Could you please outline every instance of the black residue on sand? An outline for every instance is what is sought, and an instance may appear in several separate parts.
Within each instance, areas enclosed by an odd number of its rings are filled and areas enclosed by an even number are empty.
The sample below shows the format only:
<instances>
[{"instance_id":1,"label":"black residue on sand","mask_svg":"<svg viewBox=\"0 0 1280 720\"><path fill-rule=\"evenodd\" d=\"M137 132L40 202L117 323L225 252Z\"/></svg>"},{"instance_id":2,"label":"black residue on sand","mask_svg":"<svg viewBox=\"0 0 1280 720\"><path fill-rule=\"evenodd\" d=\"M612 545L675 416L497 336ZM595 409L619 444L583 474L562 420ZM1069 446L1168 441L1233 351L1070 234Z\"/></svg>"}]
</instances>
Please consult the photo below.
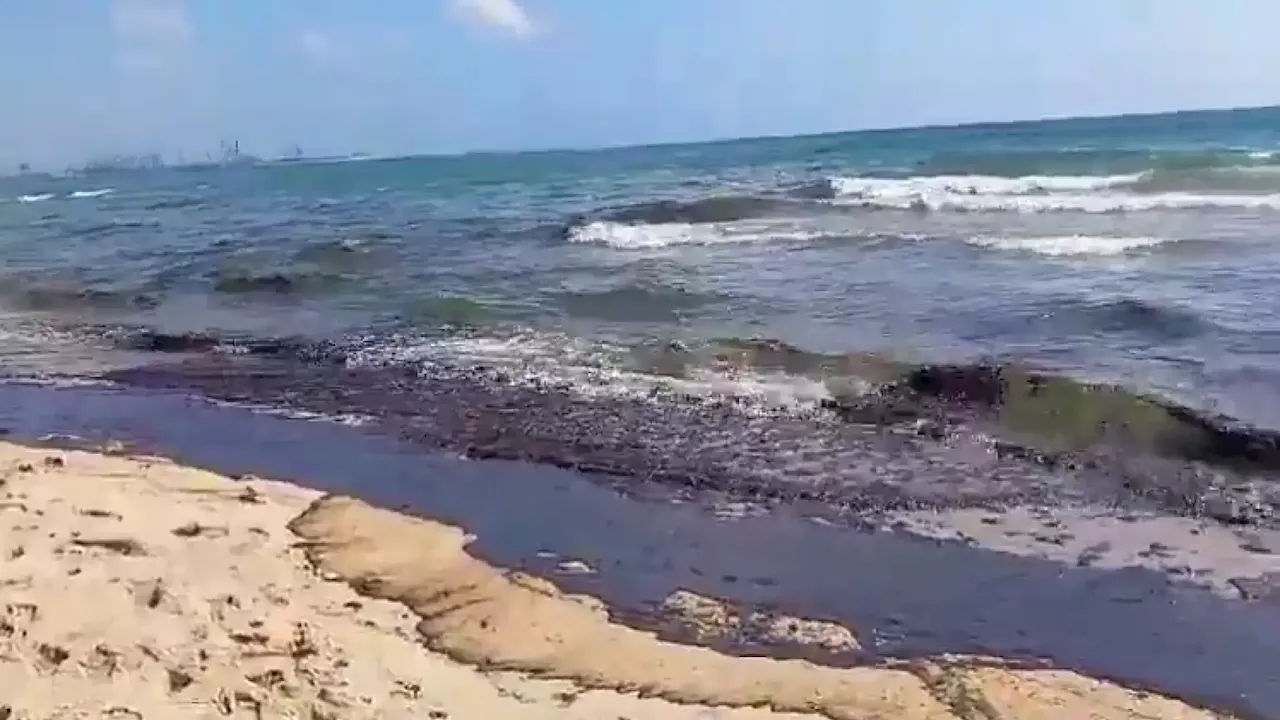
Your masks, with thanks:
<instances>
[{"instance_id":1,"label":"black residue on sand","mask_svg":"<svg viewBox=\"0 0 1280 720\"><path fill-rule=\"evenodd\" d=\"M501 566L538 565L538 551L583 560L601 572L557 578L569 589L594 592L639 622L677 586L746 603L770 603L798 616L830 618L856 629L872 654L906 656L944 652L976 652L1051 660L1057 665L1160 690L1258 717L1280 719L1280 686L1273 681L1280 658L1280 608L1272 603L1234 603L1193 588L1170 584L1164 576L1141 570L1109 571L1079 568L892 533L870 533L811 523L784 508L766 515L719 523L700 504L640 503L572 472L520 463L467 461L423 451L421 445L388 438L374 430L292 421L214 406L176 394L10 385L0 388L0 423L20 439L60 433L95 439L115 438L230 474L246 473L297 480L321 489L355 494L387 507L402 507L466 527L479 536L478 551Z\"/></svg>"},{"instance_id":2,"label":"black residue on sand","mask_svg":"<svg viewBox=\"0 0 1280 720\"><path fill-rule=\"evenodd\" d=\"M208 397L330 414L356 414L376 418L385 429L420 443L481 459L519 460L579 470L628 486L644 480L695 492L715 490L753 501L812 502L859 512L904 509L1002 506L1009 503L1103 503L1205 517L1240 525L1274 525L1280 492L1270 478L1280 467L1280 435L1111 387L1095 386L1006 366L905 366L846 355L838 359L866 377L882 376L876 392L832 400L809 411L745 412L735 400L583 396L564 384L513 378L500 369L431 363L349 366L343 362L355 348L287 342L243 341L216 346L239 354L200 355L183 362L112 372L108 378L133 386L196 392ZM751 346L747 363L802 373L835 361L780 348ZM208 352L213 338L141 335L127 337L132 348Z\"/></svg>"}]
</instances>

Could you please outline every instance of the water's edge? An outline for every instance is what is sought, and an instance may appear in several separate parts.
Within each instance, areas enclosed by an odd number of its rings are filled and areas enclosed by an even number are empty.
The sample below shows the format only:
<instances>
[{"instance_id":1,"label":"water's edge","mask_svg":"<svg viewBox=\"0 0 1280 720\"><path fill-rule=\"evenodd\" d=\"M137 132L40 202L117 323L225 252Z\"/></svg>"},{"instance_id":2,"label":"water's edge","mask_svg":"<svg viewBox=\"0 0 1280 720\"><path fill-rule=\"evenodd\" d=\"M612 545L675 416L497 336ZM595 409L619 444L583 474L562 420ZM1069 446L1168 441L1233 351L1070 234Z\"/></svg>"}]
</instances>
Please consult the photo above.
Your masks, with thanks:
<instances>
[{"instance_id":1,"label":"water's edge","mask_svg":"<svg viewBox=\"0 0 1280 720\"><path fill-rule=\"evenodd\" d=\"M1280 691L1270 670L1280 664L1280 603L1230 601L1147 570L1082 568L891 532L865 532L811 521L788 509L719 519L700 503L641 502L566 470L502 461L469 461L438 454L358 428L280 418L224 407L173 393L0 384L0 424L15 441L33 441L60 434L89 440L122 439L137 448L228 474L251 474L290 480L325 491L344 493L456 524L478 535L477 551L496 564L552 575L567 589L599 595L635 625L657 624L653 606L677 587L742 602L775 604L795 615L834 619L858 631L871 656L824 659L840 663L945 652L1050 658L1057 665L1261 718L1280 718ZM600 572L587 575L556 575L559 559L580 559ZM740 652L763 652L763 648L735 648Z\"/></svg>"}]
</instances>

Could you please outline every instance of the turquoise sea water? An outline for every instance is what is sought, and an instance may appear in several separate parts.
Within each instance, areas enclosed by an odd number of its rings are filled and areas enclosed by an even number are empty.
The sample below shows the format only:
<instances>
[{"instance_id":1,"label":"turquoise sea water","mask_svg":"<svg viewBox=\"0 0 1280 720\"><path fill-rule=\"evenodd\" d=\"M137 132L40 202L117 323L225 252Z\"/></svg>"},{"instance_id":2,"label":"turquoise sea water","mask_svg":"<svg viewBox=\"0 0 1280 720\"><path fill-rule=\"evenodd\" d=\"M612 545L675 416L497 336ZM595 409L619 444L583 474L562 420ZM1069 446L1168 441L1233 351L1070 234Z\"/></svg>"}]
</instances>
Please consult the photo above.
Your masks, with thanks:
<instances>
[{"instance_id":1,"label":"turquoise sea water","mask_svg":"<svg viewBox=\"0 0 1280 720\"><path fill-rule=\"evenodd\" d=\"M754 395L775 402L807 402L831 394L830 356L868 351L914 361L1016 358L1079 376L1118 381L1267 425L1280 426L1280 298L1275 289L1280 191L1280 109L1262 109L872 132L581 152L498 154L12 177L0 180L0 302L11 372L90 371L124 361L99 341L108 328L353 341L370 361L438 359L505 367L517 375L569 382L584 392L647 391L654 383L697 393ZM797 359L787 368L725 365L723 357L755 339L785 342Z\"/></svg>"}]
</instances>

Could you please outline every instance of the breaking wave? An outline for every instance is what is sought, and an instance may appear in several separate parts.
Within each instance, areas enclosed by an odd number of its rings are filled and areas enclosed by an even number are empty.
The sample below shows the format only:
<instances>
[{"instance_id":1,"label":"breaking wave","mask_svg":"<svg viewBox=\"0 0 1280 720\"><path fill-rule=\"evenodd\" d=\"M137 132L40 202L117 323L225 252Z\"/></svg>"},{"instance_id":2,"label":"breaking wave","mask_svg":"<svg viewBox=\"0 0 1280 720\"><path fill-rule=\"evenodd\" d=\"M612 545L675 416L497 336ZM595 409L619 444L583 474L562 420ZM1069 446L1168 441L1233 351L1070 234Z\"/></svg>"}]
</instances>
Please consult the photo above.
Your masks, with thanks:
<instances>
[{"instance_id":1,"label":"breaking wave","mask_svg":"<svg viewBox=\"0 0 1280 720\"><path fill-rule=\"evenodd\" d=\"M1219 194L1207 192L1165 192L1145 194L1135 192L1144 176L1076 177L1040 177L1005 178L974 176L941 176L898 179L864 178L834 178L830 180L833 196L832 203L848 207L944 212L1004 212L1027 213L1060 212L1110 213L1164 210L1214 209L1280 210L1280 194Z\"/></svg>"},{"instance_id":2,"label":"breaking wave","mask_svg":"<svg viewBox=\"0 0 1280 720\"><path fill-rule=\"evenodd\" d=\"M85 199L101 197L108 195L114 192L114 188L97 188L99 189L73 191L66 193L64 197L70 199ZM58 193L48 192L22 194L16 198L19 203L30 204L45 202L59 197Z\"/></svg>"},{"instance_id":3,"label":"breaking wave","mask_svg":"<svg viewBox=\"0 0 1280 720\"><path fill-rule=\"evenodd\" d=\"M954 151L939 153L916 166L917 172L941 175L969 173L1015 177L1039 172L1066 175L1094 174L1101 169L1116 173L1193 174L1201 170L1231 170L1268 167L1280 164L1280 153L1268 148L1217 148L1190 150L1139 148L1122 148L1067 147L1063 148L1006 151L987 149L976 151Z\"/></svg>"},{"instance_id":4,"label":"breaking wave","mask_svg":"<svg viewBox=\"0 0 1280 720\"><path fill-rule=\"evenodd\" d=\"M100 189L73 191L67 197L76 199L95 198L105 196L114 192L114 188L98 188Z\"/></svg>"},{"instance_id":5,"label":"breaking wave","mask_svg":"<svg viewBox=\"0 0 1280 720\"><path fill-rule=\"evenodd\" d=\"M735 196L715 196L689 201L665 200L604 209L590 216L576 218L565 227L563 234L569 243L604 245L619 249L650 249L681 245L707 245L782 240L804 241L819 237L824 234L802 222L804 216L813 212L809 204L786 199L739 195Z\"/></svg>"},{"instance_id":6,"label":"breaking wave","mask_svg":"<svg viewBox=\"0 0 1280 720\"><path fill-rule=\"evenodd\" d=\"M932 194L921 193L883 197L840 197L834 202L871 208L960 212L1008 212L1021 213L1076 212L1095 214L1147 212L1162 210L1280 210L1280 195L1260 196L1199 195L1184 193L1169 193L1157 195L1138 195L1070 194L1037 196L1011 195L966 196L943 193Z\"/></svg>"},{"instance_id":7,"label":"breaking wave","mask_svg":"<svg viewBox=\"0 0 1280 720\"><path fill-rule=\"evenodd\" d=\"M966 242L977 247L995 250L1032 253L1056 257L1067 256L1112 256L1130 254L1151 249L1172 241L1154 237L1115 237L1075 235L1055 237L969 237Z\"/></svg>"},{"instance_id":8,"label":"breaking wave","mask_svg":"<svg viewBox=\"0 0 1280 720\"><path fill-rule=\"evenodd\" d=\"M829 200L840 205L876 208L962 212L1041 212L1070 211L1091 213L1136 212L1170 209L1231 209L1280 210L1280 164L1272 164L1276 157L1268 155L1266 164L1256 164L1147 169L1133 173L1104 175L1022 175L1016 176L960 174L895 177L833 177L826 179L826 188L805 186L802 196Z\"/></svg>"},{"instance_id":9,"label":"breaking wave","mask_svg":"<svg viewBox=\"0 0 1280 720\"><path fill-rule=\"evenodd\" d=\"M901 197L909 198L924 194L943 194L972 196L995 195L1032 195L1065 192L1077 193L1126 186L1138 181L1141 174L1111 176L1039 176L1007 177L967 175L915 177L899 179L860 177L835 177L828 180L836 197L889 198Z\"/></svg>"},{"instance_id":10,"label":"breaking wave","mask_svg":"<svg viewBox=\"0 0 1280 720\"><path fill-rule=\"evenodd\" d=\"M572 220L562 232L570 242L610 245L617 248L644 248L782 239L805 240L824 235L811 229L815 218L861 210L885 210L962 213L1076 213L1099 214L1189 210L1280 211L1280 165L1196 168L1192 170L1154 170L1114 175L944 175L898 177L836 176L800 184L762 189L760 194L717 196L689 201L663 200L604 210ZM1081 238L1029 244L1025 249L1047 248L1048 254L1105 253L1106 240L1090 243ZM1121 252L1160 243L1148 237L1124 246Z\"/></svg>"},{"instance_id":11,"label":"breaking wave","mask_svg":"<svg viewBox=\"0 0 1280 720\"><path fill-rule=\"evenodd\" d=\"M766 241L804 241L820 238L825 234L815 229L799 227L792 223L759 221L717 222L705 224L682 223L634 224L606 221L592 221L584 224L569 226L565 237L571 243L604 245L618 249L653 249L679 245L712 245L730 243L746 243Z\"/></svg>"}]
</instances>

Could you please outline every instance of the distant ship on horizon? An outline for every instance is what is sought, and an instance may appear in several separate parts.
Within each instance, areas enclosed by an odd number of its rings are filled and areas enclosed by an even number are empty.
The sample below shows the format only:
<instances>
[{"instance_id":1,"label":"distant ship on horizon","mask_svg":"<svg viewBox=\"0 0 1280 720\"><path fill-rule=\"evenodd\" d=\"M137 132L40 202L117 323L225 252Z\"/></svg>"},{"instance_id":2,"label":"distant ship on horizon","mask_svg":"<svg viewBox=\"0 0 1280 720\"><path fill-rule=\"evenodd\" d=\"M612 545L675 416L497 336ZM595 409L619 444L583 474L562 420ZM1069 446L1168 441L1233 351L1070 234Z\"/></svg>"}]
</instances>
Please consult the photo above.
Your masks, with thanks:
<instances>
[{"instance_id":1,"label":"distant ship on horizon","mask_svg":"<svg viewBox=\"0 0 1280 720\"><path fill-rule=\"evenodd\" d=\"M307 155L300 146L295 144L287 151L267 162L275 164L315 163L338 162L367 159L371 157L368 153L358 152L346 154L314 155Z\"/></svg>"}]
</instances>

